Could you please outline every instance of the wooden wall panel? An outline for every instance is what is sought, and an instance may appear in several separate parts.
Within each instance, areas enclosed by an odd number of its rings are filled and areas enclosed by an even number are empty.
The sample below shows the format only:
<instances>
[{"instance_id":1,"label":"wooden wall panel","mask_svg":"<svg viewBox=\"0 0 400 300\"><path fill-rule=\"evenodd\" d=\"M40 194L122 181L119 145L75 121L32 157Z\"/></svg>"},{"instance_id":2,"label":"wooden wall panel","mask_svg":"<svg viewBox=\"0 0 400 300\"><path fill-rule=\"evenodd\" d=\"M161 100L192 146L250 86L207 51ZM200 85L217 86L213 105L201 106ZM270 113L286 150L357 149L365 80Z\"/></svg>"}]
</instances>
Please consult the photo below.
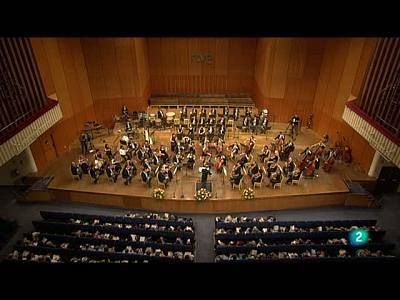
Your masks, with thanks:
<instances>
[{"instance_id":1,"label":"wooden wall panel","mask_svg":"<svg viewBox=\"0 0 400 300\"><path fill-rule=\"evenodd\" d=\"M122 105L126 104L129 110L145 110L150 93L150 86L149 84L150 76L148 64L147 43L146 39L142 38L82 38L81 43L88 76L89 84L93 99L96 116L99 121L110 122L115 114L119 114ZM154 67L157 69L158 61ZM157 53L153 54L158 57Z\"/></svg>"},{"instance_id":2,"label":"wooden wall panel","mask_svg":"<svg viewBox=\"0 0 400 300\"><path fill-rule=\"evenodd\" d=\"M362 76L361 71L365 69L368 59L367 57L371 47L371 40L367 38L339 38L335 39L327 39L320 70L320 74L315 94L313 106L314 121L314 125L313 129L320 134L328 134L333 144L342 136L352 149L353 159L367 174L373 157L374 151L367 141L363 138L342 120L342 116L345 104L352 95L355 86Z\"/></svg>"},{"instance_id":3,"label":"wooden wall panel","mask_svg":"<svg viewBox=\"0 0 400 300\"><path fill-rule=\"evenodd\" d=\"M237 93L244 92L252 94L254 82L254 73L255 55L257 40L252 38L149 38L147 41L149 60L149 67L151 87L152 93L222 93L233 92ZM214 64L203 64L192 62L191 56L195 53L212 53L214 56Z\"/></svg>"},{"instance_id":4,"label":"wooden wall panel","mask_svg":"<svg viewBox=\"0 0 400 300\"><path fill-rule=\"evenodd\" d=\"M291 115L297 112L304 120L310 112L310 109L313 105L314 97L318 81L324 47L323 39L299 38L261 38L257 43L254 75L255 73L255 97L256 103L259 108L267 107L270 110L272 121L279 122L287 122Z\"/></svg>"}]
</instances>

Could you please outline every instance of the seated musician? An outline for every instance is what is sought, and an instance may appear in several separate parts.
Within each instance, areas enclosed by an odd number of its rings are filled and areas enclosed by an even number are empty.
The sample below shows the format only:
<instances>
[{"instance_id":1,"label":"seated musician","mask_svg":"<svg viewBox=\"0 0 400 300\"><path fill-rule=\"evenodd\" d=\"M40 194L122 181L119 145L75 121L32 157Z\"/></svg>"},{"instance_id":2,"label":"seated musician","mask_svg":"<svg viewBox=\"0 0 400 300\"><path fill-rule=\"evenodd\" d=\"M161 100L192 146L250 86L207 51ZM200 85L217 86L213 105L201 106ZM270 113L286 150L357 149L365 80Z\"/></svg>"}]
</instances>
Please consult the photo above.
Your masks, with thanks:
<instances>
[{"instance_id":1,"label":"seated musician","mask_svg":"<svg viewBox=\"0 0 400 300\"><path fill-rule=\"evenodd\" d=\"M137 154L137 152L139 148L139 146L137 142L136 143L132 137L130 137L130 140L128 144L128 149L130 153L133 153L130 156L132 157Z\"/></svg>"},{"instance_id":2,"label":"seated musician","mask_svg":"<svg viewBox=\"0 0 400 300\"><path fill-rule=\"evenodd\" d=\"M215 164L215 167L218 172L221 172L224 166L227 166L227 157L223 154L221 154L216 157L218 158Z\"/></svg>"},{"instance_id":3,"label":"seated musician","mask_svg":"<svg viewBox=\"0 0 400 300\"><path fill-rule=\"evenodd\" d=\"M207 116L207 112L205 108L202 108L200 114L200 118L204 118L204 120Z\"/></svg>"},{"instance_id":4,"label":"seated musician","mask_svg":"<svg viewBox=\"0 0 400 300\"><path fill-rule=\"evenodd\" d=\"M212 112L210 112L208 120L208 125L213 127L215 124L215 117L210 113Z\"/></svg>"},{"instance_id":5,"label":"seated musician","mask_svg":"<svg viewBox=\"0 0 400 300\"><path fill-rule=\"evenodd\" d=\"M195 115L191 115L190 124L192 127L196 127L197 125L197 116Z\"/></svg>"},{"instance_id":6,"label":"seated musician","mask_svg":"<svg viewBox=\"0 0 400 300\"><path fill-rule=\"evenodd\" d=\"M200 116L199 123L198 122L199 126L205 126L207 122L206 120L206 116Z\"/></svg>"},{"instance_id":7,"label":"seated musician","mask_svg":"<svg viewBox=\"0 0 400 300\"><path fill-rule=\"evenodd\" d=\"M243 129L247 130L246 131L248 130L251 123L251 117L250 115L246 115L243 121Z\"/></svg>"},{"instance_id":8,"label":"seated musician","mask_svg":"<svg viewBox=\"0 0 400 300\"><path fill-rule=\"evenodd\" d=\"M109 164L106 169L106 173L108 177L113 179L114 183L116 182L119 174L117 173L115 169L115 165L111 164Z\"/></svg>"},{"instance_id":9,"label":"seated musician","mask_svg":"<svg viewBox=\"0 0 400 300\"><path fill-rule=\"evenodd\" d=\"M225 134L226 130L225 126L221 126L221 128L220 128L218 133L219 139L223 139L222 140L225 138Z\"/></svg>"},{"instance_id":10,"label":"seated musician","mask_svg":"<svg viewBox=\"0 0 400 300\"><path fill-rule=\"evenodd\" d=\"M72 174L80 177L78 178L81 179L82 177L82 172L83 174L82 170L79 165L78 166L75 162L71 162L71 166L70 169Z\"/></svg>"},{"instance_id":11,"label":"seated musician","mask_svg":"<svg viewBox=\"0 0 400 300\"><path fill-rule=\"evenodd\" d=\"M248 145L248 147L246 151L247 155L250 155L255 145L255 139L253 135L249 138Z\"/></svg>"},{"instance_id":12,"label":"seated musician","mask_svg":"<svg viewBox=\"0 0 400 300\"><path fill-rule=\"evenodd\" d=\"M201 126L199 129L199 139L201 144L203 144L205 139L206 130L205 127Z\"/></svg>"},{"instance_id":13,"label":"seated musician","mask_svg":"<svg viewBox=\"0 0 400 300\"><path fill-rule=\"evenodd\" d=\"M264 135L266 133L268 126L268 118L264 116L261 121L260 124L261 122L261 131Z\"/></svg>"},{"instance_id":14,"label":"seated musician","mask_svg":"<svg viewBox=\"0 0 400 300\"><path fill-rule=\"evenodd\" d=\"M195 128L196 127L192 126L192 124L189 124L188 136L189 136L191 140L194 140L194 134Z\"/></svg>"},{"instance_id":15,"label":"seated musician","mask_svg":"<svg viewBox=\"0 0 400 300\"><path fill-rule=\"evenodd\" d=\"M207 134L207 137L209 141L213 141L214 135L214 128L213 126L209 126Z\"/></svg>"},{"instance_id":16,"label":"seated musician","mask_svg":"<svg viewBox=\"0 0 400 300\"><path fill-rule=\"evenodd\" d=\"M78 164L81 169L83 174L88 174L89 172L89 167L88 160L83 156L81 154L78 160Z\"/></svg>"},{"instance_id":17,"label":"seated musician","mask_svg":"<svg viewBox=\"0 0 400 300\"><path fill-rule=\"evenodd\" d=\"M177 131L177 137L179 141L181 141L183 137L183 126L180 124Z\"/></svg>"},{"instance_id":18,"label":"seated musician","mask_svg":"<svg viewBox=\"0 0 400 300\"><path fill-rule=\"evenodd\" d=\"M209 159L212 155L209 150L209 143L207 139L206 139L202 148L202 153L200 159L204 160L208 157Z\"/></svg>"},{"instance_id":19,"label":"seated musician","mask_svg":"<svg viewBox=\"0 0 400 300\"><path fill-rule=\"evenodd\" d=\"M283 146L281 153L281 155L280 155L282 160L287 160L290 154L290 153L294 151L295 147L292 141L284 145Z\"/></svg>"},{"instance_id":20,"label":"seated musician","mask_svg":"<svg viewBox=\"0 0 400 300\"><path fill-rule=\"evenodd\" d=\"M140 161L142 161L146 158L147 154L146 149L144 147L144 145L142 148L141 146L137 152L137 156ZM122 157L122 154L121 155Z\"/></svg>"},{"instance_id":21,"label":"seated musician","mask_svg":"<svg viewBox=\"0 0 400 300\"><path fill-rule=\"evenodd\" d=\"M224 139L220 137L217 142L216 145L216 153L217 155L221 155L222 154L224 149L225 143Z\"/></svg>"},{"instance_id":22,"label":"seated musician","mask_svg":"<svg viewBox=\"0 0 400 300\"><path fill-rule=\"evenodd\" d=\"M94 159L96 160L103 159L102 156L102 154L99 149L97 149L95 150Z\"/></svg>"},{"instance_id":23,"label":"seated musician","mask_svg":"<svg viewBox=\"0 0 400 300\"><path fill-rule=\"evenodd\" d=\"M257 173L258 173L260 169L257 163L255 162L254 162L250 165L248 175L251 177Z\"/></svg>"},{"instance_id":24,"label":"seated musician","mask_svg":"<svg viewBox=\"0 0 400 300\"><path fill-rule=\"evenodd\" d=\"M163 121L165 117L165 114L159 105L157 113L157 118L161 119Z\"/></svg>"},{"instance_id":25,"label":"seated musician","mask_svg":"<svg viewBox=\"0 0 400 300\"><path fill-rule=\"evenodd\" d=\"M177 167L178 170L180 170L182 166L183 157L181 153L182 152L179 152L173 156L172 159L173 164Z\"/></svg>"},{"instance_id":26,"label":"seated musician","mask_svg":"<svg viewBox=\"0 0 400 300\"><path fill-rule=\"evenodd\" d=\"M147 158L142 161L142 165L144 169L149 169L151 172L151 166Z\"/></svg>"},{"instance_id":27,"label":"seated musician","mask_svg":"<svg viewBox=\"0 0 400 300\"><path fill-rule=\"evenodd\" d=\"M257 133L257 131L259 123L259 118L258 116L254 116L253 120L252 121L251 128L253 133Z\"/></svg>"},{"instance_id":28,"label":"seated musician","mask_svg":"<svg viewBox=\"0 0 400 300\"><path fill-rule=\"evenodd\" d=\"M211 111L211 115L212 115L214 119L216 118L217 114L216 108L213 108Z\"/></svg>"},{"instance_id":29,"label":"seated musician","mask_svg":"<svg viewBox=\"0 0 400 300\"><path fill-rule=\"evenodd\" d=\"M151 170L148 168L144 168L141 173L141 178L143 182L148 184L149 188L151 185Z\"/></svg>"},{"instance_id":30,"label":"seated musician","mask_svg":"<svg viewBox=\"0 0 400 300\"><path fill-rule=\"evenodd\" d=\"M185 105L181 110L180 113L180 115L181 121L182 119L187 117L187 109Z\"/></svg>"},{"instance_id":31,"label":"seated musician","mask_svg":"<svg viewBox=\"0 0 400 300\"><path fill-rule=\"evenodd\" d=\"M129 141L129 137L126 135L124 135L120 140L120 144L123 145L128 145Z\"/></svg>"},{"instance_id":32,"label":"seated musician","mask_svg":"<svg viewBox=\"0 0 400 300\"><path fill-rule=\"evenodd\" d=\"M286 184L291 184L293 180L299 180L301 175L301 170L297 168L293 171L293 173L288 175L288 180L287 178Z\"/></svg>"},{"instance_id":33,"label":"seated musician","mask_svg":"<svg viewBox=\"0 0 400 300\"><path fill-rule=\"evenodd\" d=\"M270 182L272 185L273 187L276 184L281 182L282 180L282 175L280 170L279 168L271 175Z\"/></svg>"},{"instance_id":34,"label":"seated musician","mask_svg":"<svg viewBox=\"0 0 400 300\"><path fill-rule=\"evenodd\" d=\"M272 162L267 169L267 177L270 178L272 173L276 172L278 168L278 164L276 162Z\"/></svg>"},{"instance_id":35,"label":"seated musician","mask_svg":"<svg viewBox=\"0 0 400 300\"><path fill-rule=\"evenodd\" d=\"M284 135L281 131L275 138L276 139L274 139L279 146L279 144L283 145L285 140L285 133Z\"/></svg>"},{"instance_id":36,"label":"seated musician","mask_svg":"<svg viewBox=\"0 0 400 300\"><path fill-rule=\"evenodd\" d=\"M241 178L242 180L243 175L239 172L234 172L236 173L232 173L230 178L230 182L231 182L233 188L233 185L239 185Z\"/></svg>"},{"instance_id":37,"label":"seated musician","mask_svg":"<svg viewBox=\"0 0 400 300\"><path fill-rule=\"evenodd\" d=\"M232 170L232 174L242 174L242 166L238 163L236 163L233 168Z\"/></svg>"},{"instance_id":38,"label":"seated musician","mask_svg":"<svg viewBox=\"0 0 400 300\"><path fill-rule=\"evenodd\" d=\"M194 141L190 141L189 144L188 148L188 152L194 154L196 153L196 150L195 146Z\"/></svg>"},{"instance_id":39,"label":"seated musician","mask_svg":"<svg viewBox=\"0 0 400 300\"><path fill-rule=\"evenodd\" d=\"M128 113L128 108L125 106L127 105L123 105L121 111L123 116L128 116L129 112Z\"/></svg>"},{"instance_id":40,"label":"seated musician","mask_svg":"<svg viewBox=\"0 0 400 300\"><path fill-rule=\"evenodd\" d=\"M113 155L111 147L107 144L105 144L105 146L104 151L109 160L111 160L113 157Z\"/></svg>"},{"instance_id":41,"label":"seated musician","mask_svg":"<svg viewBox=\"0 0 400 300\"><path fill-rule=\"evenodd\" d=\"M234 121L237 121L238 120L240 115L240 111L238 107L237 106L234 110L233 118L234 116Z\"/></svg>"},{"instance_id":42,"label":"seated musician","mask_svg":"<svg viewBox=\"0 0 400 300\"><path fill-rule=\"evenodd\" d=\"M177 153L178 151L178 145L177 141L176 136L173 132L172 135L170 139L171 151L174 151L172 152Z\"/></svg>"},{"instance_id":43,"label":"seated musician","mask_svg":"<svg viewBox=\"0 0 400 300\"><path fill-rule=\"evenodd\" d=\"M169 180L167 171L162 169L160 170L159 171L157 175L158 181L165 184L166 187L167 185Z\"/></svg>"},{"instance_id":44,"label":"seated musician","mask_svg":"<svg viewBox=\"0 0 400 300\"><path fill-rule=\"evenodd\" d=\"M119 153L121 157L124 161L126 161L130 159L130 155L128 151L128 147L124 145L120 145L120 148Z\"/></svg>"},{"instance_id":45,"label":"seated musician","mask_svg":"<svg viewBox=\"0 0 400 300\"><path fill-rule=\"evenodd\" d=\"M243 153L242 152L241 157L238 162L242 167L247 163L249 162L249 155L248 157L247 153Z\"/></svg>"},{"instance_id":46,"label":"seated musician","mask_svg":"<svg viewBox=\"0 0 400 300\"><path fill-rule=\"evenodd\" d=\"M192 118L194 115L197 119L197 109L196 108L192 108L192 110L190 114L190 118Z\"/></svg>"},{"instance_id":47,"label":"seated musician","mask_svg":"<svg viewBox=\"0 0 400 300\"><path fill-rule=\"evenodd\" d=\"M132 132L133 132L133 127L131 123L129 122L131 121L127 121L126 124L126 128L125 128L127 133Z\"/></svg>"},{"instance_id":48,"label":"seated musician","mask_svg":"<svg viewBox=\"0 0 400 300\"><path fill-rule=\"evenodd\" d=\"M195 160L195 154L192 153L192 152L189 152L188 156L187 154L187 166L189 169L193 169L194 168Z\"/></svg>"},{"instance_id":49,"label":"seated musician","mask_svg":"<svg viewBox=\"0 0 400 300\"><path fill-rule=\"evenodd\" d=\"M259 159L260 157L261 162L265 162L269 157L271 153L271 151L269 149L268 145L264 145L262 152L259 155Z\"/></svg>"},{"instance_id":50,"label":"seated musician","mask_svg":"<svg viewBox=\"0 0 400 300\"><path fill-rule=\"evenodd\" d=\"M292 159L292 157L289 157L288 161L284 163L286 164L284 165L283 169L283 172L285 176L287 176L291 174L294 170L295 168L295 164Z\"/></svg>"},{"instance_id":51,"label":"seated musician","mask_svg":"<svg viewBox=\"0 0 400 300\"><path fill-rule=\"evenodd\" d=\"M115 167L114 168L115 173L120 174L120 173L122 169L120 157L117 156L111 160L111 164Z\"/></svg>"},{"instance_id":52,"label":"seated musician","mask_svg":"<svg viewBox=\"0 0 400 300\"><path fill-rule=\"evenodd\" d=\"M98 181L100 176L100 175L99 171L96 169L94 164L93 163L90 167L89 172L90 175L94 180L95 185Z\"/></svg>"},{"instance_id":53,"label":"seated musician","mask_svg":"<svg viewBox=\"0 0 400 300\"><path fill-rule=\"evenodd\" d=\"M254 183L260 183L262 179L262 174L259 168L256 173L253 174L251 179L252 183L253 187L254 185Z\"/></svg>"},{"instance_id":54,"label":"seated musician","mask_svg":"<svg viewBox=\"0 0 400 300\"><path fill-rule=\"evenodd\" d=\"M228 149L231 149L231 153L230 158L233 159L234 159L235 156L239 153L240 149L239 143L237 142L234 143L228 146Z\"/></svg>"},{"instance_id":55,"label":"seated musician","mask_svg":"<svg viewBox=\"0 0 400 300\"><path fill-rule=\"evenodd\" d=\"M133 169L129 160L128 160L125 165L122 171L122 176L125 180L124 184L127 185L129 184L127 183L131 183L133 175Z\"/></svg>"},{"instance_id":56,"label":"seated musician","mask_svg":"<svg viewBox=\"0 0 400 300\"><path fill-rule=\"evenodd\" d=\"M185 136L183 139L184 148L187 149L188 149L190 144L192 140L189 136Z\"/></svg>"}]
</instances>

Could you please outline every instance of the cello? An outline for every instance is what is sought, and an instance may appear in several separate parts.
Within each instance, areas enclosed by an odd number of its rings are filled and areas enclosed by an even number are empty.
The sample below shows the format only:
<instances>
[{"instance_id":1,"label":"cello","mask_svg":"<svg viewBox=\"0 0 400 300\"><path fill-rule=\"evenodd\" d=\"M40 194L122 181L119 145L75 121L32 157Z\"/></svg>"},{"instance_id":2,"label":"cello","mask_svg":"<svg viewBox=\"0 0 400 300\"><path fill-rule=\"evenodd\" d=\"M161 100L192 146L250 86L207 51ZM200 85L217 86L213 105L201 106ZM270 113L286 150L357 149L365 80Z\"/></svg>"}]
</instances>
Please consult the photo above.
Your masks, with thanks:
<instances>
[{"instance_id":1,"label":"cello","mask_svg":"<svg viewBox=\"0 0 400 300\"><path fill-rule=\"evenodd\" d=\"M330 172L334 164L336 159L335 156L336 158L336 154L335 152L331 152L328 159L324 162L323 167L322 167L325 172Z\"/></svg>"}]
</instances>

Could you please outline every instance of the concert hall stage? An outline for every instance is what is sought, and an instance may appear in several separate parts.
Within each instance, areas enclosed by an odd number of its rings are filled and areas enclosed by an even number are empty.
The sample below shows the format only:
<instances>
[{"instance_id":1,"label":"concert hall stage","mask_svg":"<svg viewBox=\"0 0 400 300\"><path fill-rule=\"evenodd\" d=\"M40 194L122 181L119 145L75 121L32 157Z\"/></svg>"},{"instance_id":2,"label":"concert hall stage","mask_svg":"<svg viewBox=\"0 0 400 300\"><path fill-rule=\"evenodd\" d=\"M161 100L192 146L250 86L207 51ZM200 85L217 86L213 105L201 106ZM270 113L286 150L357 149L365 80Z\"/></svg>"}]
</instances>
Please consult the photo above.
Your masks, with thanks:
<instances>
[{"instance_id":1,"label":"concert hall stage","mask_svg":"<svg viewBox=\"0 0 400 300\"><path fill-rule=\"evenodd\" d=\"M229 182L229 178L217 173L213 170L210 179L213 185L212 198L200 203L194 199L195 185L200 178L200 174L198 170L199 163L197 159L195 170L189 171L184 168L176 173L176 175L165 191L165 200L155 200L151 195L153 188L157 186L157 178L152 179L152 189L140 181L139 170L129 186L124 185L121 175L116 183L110 182L105 174L101 178L98 184L91 183L88 175L84 175L81 181L72 180L69 169L71 161L77 160L79 153L78 142L64 156L58 159L43 171L34 175L38 177L55 176L46 189L31 190L22 201L54 201L87 203L142 210L187 213L222 213L287 209L339 205L370 206L370 200L364 195L351 193L344 179L349 180L368 181L373 180L358 170L355 165L348 166L343 163L337 162L330 173L325 173L321 168L317 179L301 179L299 185L288 185L283 183L281 188L274 189L266 186L268 179L263 183L261 188L255 188L255 200L243 200L240 190L233 190ZM303 129L296 141L295 157L306 146L318 140L316 134L310 130ZM272 141L270 137L276 133L272 130L267 136L256 135L256 145L254 154L259 153L264 143ZM163 143L169 147L169 139L172 129L160 131L156 133L158 141ZM116 140L117 144L119 140L112 135L103 138L99 145L103 150L104 140L111 141ZM250 176L245 176L243 188L251 186ZM245 140L249 135L240 133L239 141ZM233 162L228 163L228 174L230 172ZM279 131L279 123L272 127Z\"/></svg>"}]
</instances>

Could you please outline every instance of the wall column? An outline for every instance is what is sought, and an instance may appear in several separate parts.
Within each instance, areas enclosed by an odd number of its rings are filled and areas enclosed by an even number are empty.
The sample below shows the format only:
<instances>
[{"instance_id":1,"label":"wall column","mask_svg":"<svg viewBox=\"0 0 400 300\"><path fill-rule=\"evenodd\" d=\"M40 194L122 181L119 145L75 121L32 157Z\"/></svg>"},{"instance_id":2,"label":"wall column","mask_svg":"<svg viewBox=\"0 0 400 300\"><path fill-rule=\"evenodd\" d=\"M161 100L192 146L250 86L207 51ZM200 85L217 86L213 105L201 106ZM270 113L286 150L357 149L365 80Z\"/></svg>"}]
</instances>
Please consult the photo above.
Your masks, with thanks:
<instances>
[{"instance_id":1,"label":"wall column","mask_svg":"<svg viewBox=\"0 0 400 300\"><path fill-rule=\"evenodd\" d=\"M378 151L375 151L375 152L368 174L368 176L377 178L379 175L381 169L385 161L385 160L382 156Z\"/></svg>"}]
</instances>

